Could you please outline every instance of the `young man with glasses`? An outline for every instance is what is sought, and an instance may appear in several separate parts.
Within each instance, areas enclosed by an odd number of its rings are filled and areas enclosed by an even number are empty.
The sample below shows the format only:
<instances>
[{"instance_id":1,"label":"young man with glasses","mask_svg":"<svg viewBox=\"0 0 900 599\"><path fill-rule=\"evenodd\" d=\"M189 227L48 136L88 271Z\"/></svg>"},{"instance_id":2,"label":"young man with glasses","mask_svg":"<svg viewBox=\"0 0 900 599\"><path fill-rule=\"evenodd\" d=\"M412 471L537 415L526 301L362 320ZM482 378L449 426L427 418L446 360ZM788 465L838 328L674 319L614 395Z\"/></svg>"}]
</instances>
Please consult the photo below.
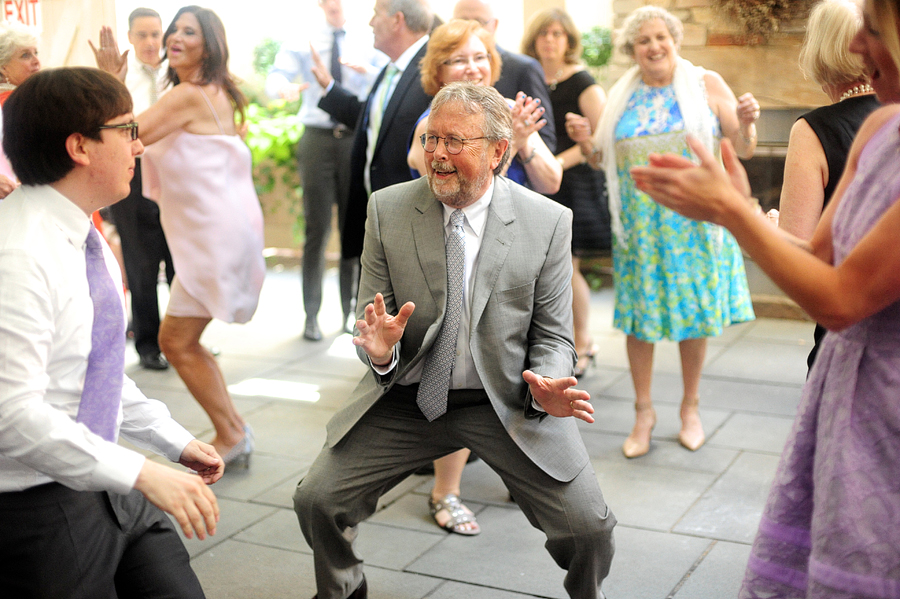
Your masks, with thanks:
<instances>
[{"instance_id":1,"label":"young man with glasses","mask_svg":"<svg viewBox=\"0 0 900 599\"><path fill-rule=\"evenodd\" d=\"M183 544L165 511L174 516L186 537L214 535L219 513L216 498L207 486L220 478L225 466L213 447L196 439L172 419L164 403L146 398L124 374L125 318L121 280L116 262L89 220L92 213L128 195L137 155L143 150L128 91L115 77L94 68L66 68L41 71L22 83L3 108L4 150L23 184L0 204L0 531L0 588L5 597L204 597ZM195 475L164 466L116 443L120 434L125 440L187 466Z\"/></svg>"}]
</instances>

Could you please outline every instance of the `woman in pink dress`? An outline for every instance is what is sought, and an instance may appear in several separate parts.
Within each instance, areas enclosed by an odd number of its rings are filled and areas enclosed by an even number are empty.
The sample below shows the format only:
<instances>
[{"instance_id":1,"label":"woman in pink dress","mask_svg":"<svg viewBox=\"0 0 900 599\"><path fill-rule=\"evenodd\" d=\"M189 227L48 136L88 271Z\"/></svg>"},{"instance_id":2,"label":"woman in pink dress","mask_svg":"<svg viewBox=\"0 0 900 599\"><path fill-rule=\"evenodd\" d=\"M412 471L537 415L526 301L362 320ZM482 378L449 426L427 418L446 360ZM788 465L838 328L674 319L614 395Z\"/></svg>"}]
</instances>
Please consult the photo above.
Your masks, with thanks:
<instances>
[{"instance_id":1,"label":"woman in pink dress","mask_svg":"<svg viewBox=\"0 0 900 599\"><path fill-rule=\"evenodd\" d=\"M212 317L228 322L246 323L255 313L264 276L262 211L252 181L250 152L237 133L236 119L243 123L246 101L227 69L228 53L224 28L218 16L208 9L190 5L179 10L162 39L169 65L168 76L174 87L137 118L140 125L140 137L147 149L143 158L145 195L159 202L161 222L172 253L176 272L166 313L160 327L160 346L190 391L212 420L216 433L212 443L228 465L247 466L253 449L253 432L235 407L215 358L199 341ZM120 54L111 29L104 26L96 54L99 67L123 77L127 68L124 54Z\"/></svg>"}]
</instances>

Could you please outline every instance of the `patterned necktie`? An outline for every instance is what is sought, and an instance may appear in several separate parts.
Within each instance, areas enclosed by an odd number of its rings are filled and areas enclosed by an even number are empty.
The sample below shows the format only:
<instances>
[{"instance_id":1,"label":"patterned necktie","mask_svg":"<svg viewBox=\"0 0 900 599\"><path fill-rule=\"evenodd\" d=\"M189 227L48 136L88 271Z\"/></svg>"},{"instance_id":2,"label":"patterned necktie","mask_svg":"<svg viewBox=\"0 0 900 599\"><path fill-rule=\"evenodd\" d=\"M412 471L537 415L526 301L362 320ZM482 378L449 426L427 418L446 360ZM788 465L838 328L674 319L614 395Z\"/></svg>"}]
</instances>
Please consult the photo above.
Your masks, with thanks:
<instances>
[{"instance_id":1,"label":"patterned necktie","mask_svg":"<svg viewBox=\"0 0 900 599\"><path fill-rule=\"evenodd\" d=\"M380 89L370 113L370 119L371 125L377 139L383 117L384 110L386 106L388 93L392 85L393 79L399 71L393 63L389 63L387 67L383 80L381 89Z\"/></svg>"},{"instance_id":2,"label":"patterned necktie","mask_svg":"<svg viewBox=\"0 0 900 599\"><path fill-rule=\"evenodd\" d=\"M333 32L333 43L331 51L330 73L336 84L342 84L342 75L340 59L341 54L339 44L339 38L343 36L345 32L339 29Z\"/></svg>"},{"instance_id":3,"label":"patterned necktie","mask_svg":"<svg viewBox=\"0 0 900 599\"><path fill-rule=\"evenodd\" d=\"M92 224L87 238L86 261L87 277L94 313L91 337L91 350L89 355L81 400L76 418L77 422L84 423L90 430L108 441L115 441L117 419L122 392L124 368L125 330L124 313L118 291L107 269L98 232Z\"/></svg>"},{"instance_id":4,"label":"patterned necktie","mask_svg":"<svg viewBox=\"0 0 900 599\"><path fill-rule=\"evenodd\" d=\"M451 371L455 360L459 325L461 316L465 270L465 235L463 227L464 215L460 209L456 209L449 217L452 229L447 238L445 247L447 266L447 299L445 315L438 337L426 359L417 395L417 405L430 422L446 413Z\"/></svg>"}]
</instances>

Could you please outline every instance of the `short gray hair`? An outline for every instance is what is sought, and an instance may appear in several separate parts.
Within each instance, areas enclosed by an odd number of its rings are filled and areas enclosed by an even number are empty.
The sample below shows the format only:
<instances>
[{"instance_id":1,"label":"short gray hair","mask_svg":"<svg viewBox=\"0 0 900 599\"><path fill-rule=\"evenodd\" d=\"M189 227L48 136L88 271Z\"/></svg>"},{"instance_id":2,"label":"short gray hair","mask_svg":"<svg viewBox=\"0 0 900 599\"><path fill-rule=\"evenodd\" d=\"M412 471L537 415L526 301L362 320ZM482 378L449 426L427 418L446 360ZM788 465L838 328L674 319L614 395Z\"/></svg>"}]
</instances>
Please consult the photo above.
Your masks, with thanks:
<instances>
[{"instance_id":1,"label":"short gray hair","mask_svg":"<svg viewBox=\"0 0 900 599\"><path fill-rule=\"evenodd\" d=\"M403 14L405 22L410 31L417 33L428 33L432 28L434 17L427 0L390 0L388 4L388 14L393 15L399 12Z\"/></svg>"},{"instance_id":2,"label":"short gray hair","mask_svg":"<svg viewBox=\"0 0 900 599\"><path fill-rule=\"evenodd\" d=\"M12 59L20 48L33 46L37 46L38 42L36 37L31 30L16 22L2 22L0 25L0 68L6 66Z\"/></svg>"},{"instance_id":3,"label":"short gray hair","mask_svg":"<svg viewBox=\"0 0 900 599\"><path fill-rule=\"evenodd\" d=\"M623 23L622 28L618 31L618 35L621 51L629 57L634 57L634 43L642 27L646 22L656 19L661 19L665 24L678 49L683 39L683 25L680 20L664 8L652 5L648 5L639 8L630 13Z\"/></svg>"},{"instance_id":4,"label":"short gray hair","mask_svg":"<svg viewBox=\"0 0 900 599\"><path fill-rule=\"evenodd\" d=\"M452 104L460 107L465 114L481 114L483 118L483 127L482 134L488 141L495 142L502 140L510 141L513 135L511 110L505 98L493 86L479 86L463 80L445 85L435 96L431 104L431 114L435 113L444 106ZM498 166L494 170L494 174L500 174L509 158L510 149L508 145Z\"/></svg>"}]
</instances>

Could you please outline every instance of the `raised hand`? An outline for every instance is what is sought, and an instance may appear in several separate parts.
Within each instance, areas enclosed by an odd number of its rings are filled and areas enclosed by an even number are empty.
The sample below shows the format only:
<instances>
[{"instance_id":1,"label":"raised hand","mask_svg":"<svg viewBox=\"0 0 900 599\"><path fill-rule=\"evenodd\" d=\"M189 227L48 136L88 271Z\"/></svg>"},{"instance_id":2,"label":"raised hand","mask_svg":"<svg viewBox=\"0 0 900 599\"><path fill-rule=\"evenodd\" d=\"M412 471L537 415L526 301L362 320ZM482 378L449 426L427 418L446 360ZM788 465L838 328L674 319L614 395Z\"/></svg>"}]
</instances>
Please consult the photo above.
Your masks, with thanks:
<instances>
[{"instance_id":1,"label":"raised hand","mask_svg":"<svg viewBox=\"0 0 900 599\"><path fill-rule=\"evenodd\" d=\"M213 484L221 478L225 470L224 462L212 445L207 444L195 439L187 445L180 456L179 463L187 467L196 472L206 484Z\"/></svg>"},{"instance_id":2,"label":"raised hand","mask_svg":"<svg viewBox=\"0 0 900 599\"><path fill-rule=\"evenodd\" d=\"M574 417L589 423L594 423L593 415L594 410L589 401L590 397L587 391L575 389L578 380L574 377L567 377L554 379L540 376L529 370L525 370L522 375L530 390L533 397L549 415L557 417Z\"/></svg>"},{"instance_id":3,"label":"raised hand","mask_svg":"<svg viewBox=\"0 0 900 599\"><path fill-rule=\"evenodd\" d=\"M320 55L310 43L310 49L312 61L311 71L319 84L323 90L327 89L333 79L330 73L330 69L322 60Z\"/></svg>"},{"instance_id":4,"label":"raised hand","mask_svg":"<svg viewBox=\"0 0 900 599\"><path fill-rule=\"evenodd\" d=\"M110 26L102 26L100 33L100 47L97 49L89 39L88 42L94 54L98 68L114 75L122 81L124 81L127 70L127 56L130 50L127 50L120 54L118 48L117 42Z\"/></svg>"},{"instance_id":5,"label":"raised hand","mask_svg":"<svg viewBox=\"0 0 900 599\"><path fill-rule=\"evenodd\" d=\"M753 94L748 92L739 97L736 109L737 116L742 126L745 127L753 124L760 118L760 106Z\"/></svg>"},{"instance_id":6,"label":"raised hand","mask_svg":"<svg viewBox=\"0 0 900 599\"><path fill-rule=\"evenodd\" d=\"M539 98L535 99L521 92L519 92L511 109L512 113L513 127L515 146L519 148L524 147L527 139L531 134L543 128L547 123L546 119L542 118L546 108L539 106L541 102Z\"/></svg>"},{"instance_id":7,"label":"raised hand","mask_svg":"<svg viewBox=\"0 0 900 599\"><path fill-rule=\"evenodd\" d=\"M360 334L353 338L353 344L363 349L375 365L387 365L391 359L394 345L401 339L407 323L415 308L413 302L408 302L402 306L396 316L388 315L382 293L376 293L374 301L366 306L363 319L356 322L356 326Z\"/></svg>"},{"instance_id":8,"label":"raised hand","mask_svg":"<svg viewBox=\"0 0 900 599\"><path fill-rule=\"evenodd\" d=\"M710 151L705 148L701 142L688 134L687 141L689 146L701 161L699 166L681 156L650 154L650 166L632 168L631 173L638 188L646 193L659 203L689 218L721 224L721 217L732 202L746 202L745 194L735 188L733 175L729 174ZM733 164L737 159L727 140L722 140L723 156Z\"/></svg>"},{"instance_id":9,"label":"raised hand","mask_svg":"<svg viewBox=\"0 0 900 599\"><path fill-rule=\"evenodd\" d=\"M204 481L200 477L173 469L169 467L146 459L135 483L135 488L139 491L152 503L175 518L187 538L193 538L195 531L199 539L204 540L207 534L214 535L219 517L219 508L215 496Z\"/></svg>"}]
</instances>

